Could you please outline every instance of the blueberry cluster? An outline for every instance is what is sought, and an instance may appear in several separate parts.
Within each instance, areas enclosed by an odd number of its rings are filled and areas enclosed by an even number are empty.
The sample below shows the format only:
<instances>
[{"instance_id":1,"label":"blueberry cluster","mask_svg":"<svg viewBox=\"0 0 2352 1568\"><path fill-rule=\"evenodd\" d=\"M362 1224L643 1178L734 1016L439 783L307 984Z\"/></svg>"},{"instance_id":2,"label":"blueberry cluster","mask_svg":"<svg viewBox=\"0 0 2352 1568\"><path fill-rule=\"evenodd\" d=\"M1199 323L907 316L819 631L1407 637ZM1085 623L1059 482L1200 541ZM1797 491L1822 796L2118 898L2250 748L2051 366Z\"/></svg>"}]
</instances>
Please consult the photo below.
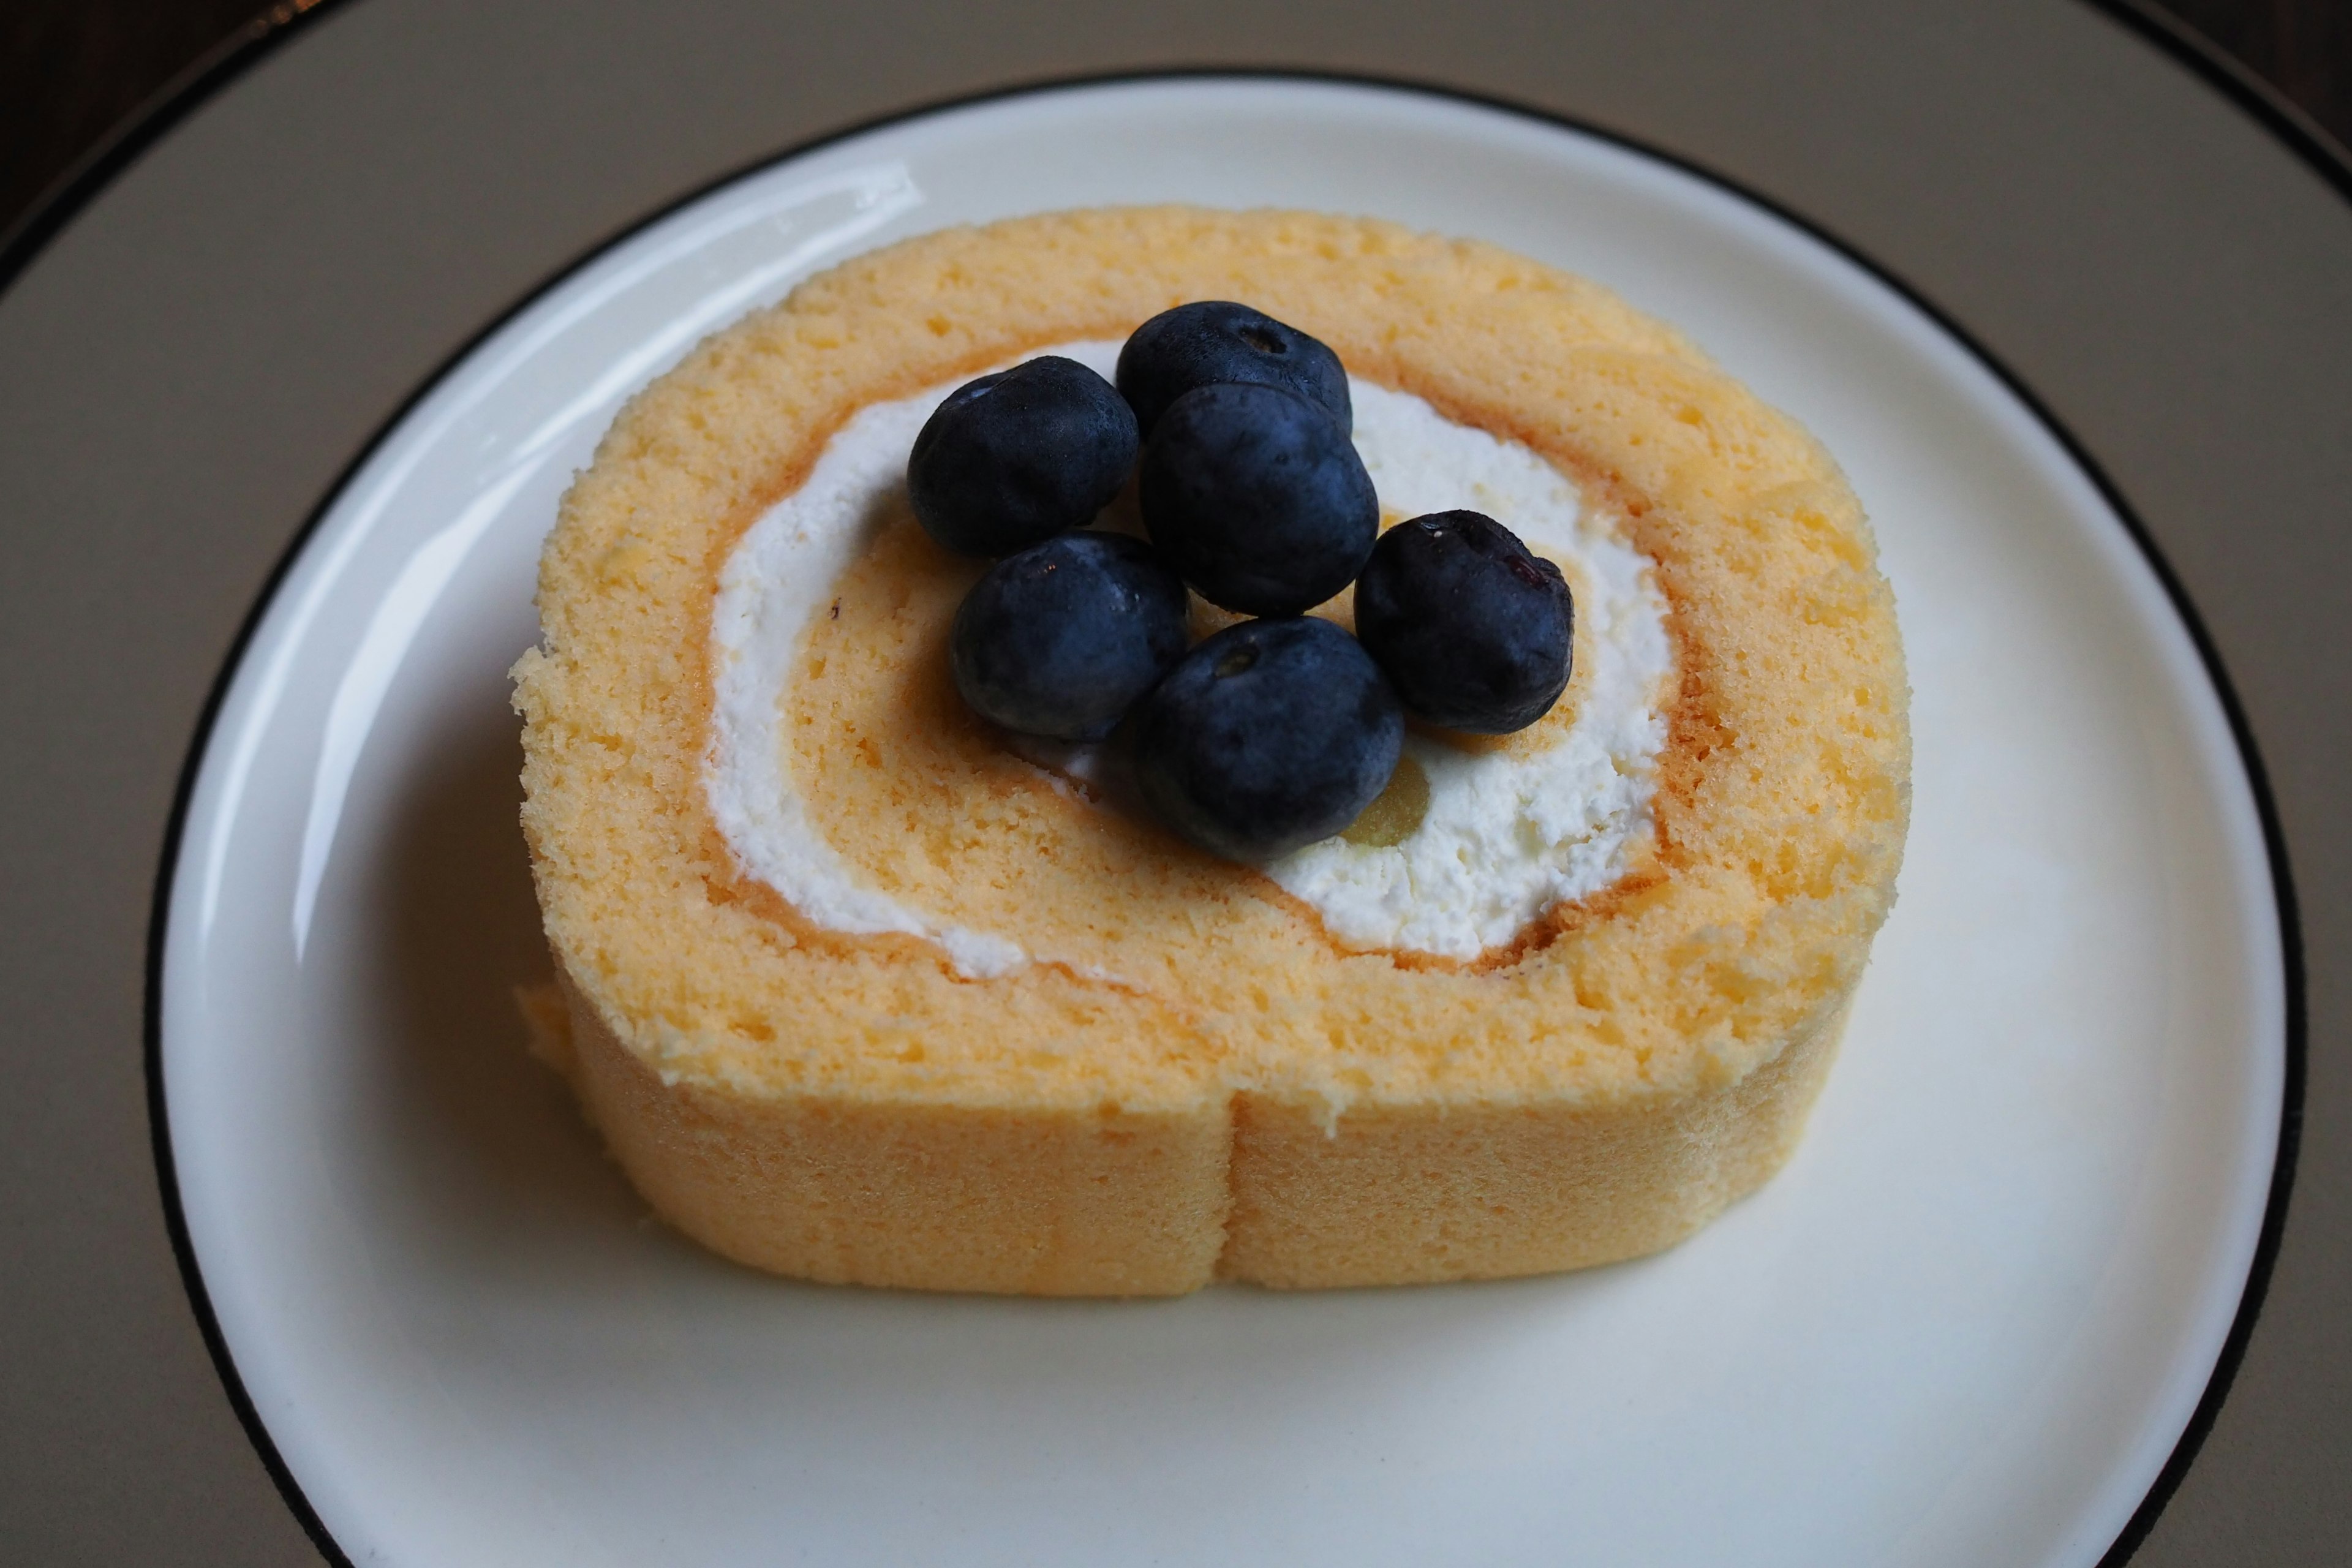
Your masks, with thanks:
<instances>
[{"instance_id":1,"label":"blueberry cluster","mask_svg":"<svg viewBox=\"0 0 2352 1568\"><path fill-rule=\"evenodd\" d=\"M1001 557L959 606L950 643L953 679L969 707L1008 730L1071 742L1125 736L1139 794L1171 829L1204 849L1239 860L1266 860L1343 830L1385 789L1400 758L1406 714L1458 730L1503 734L1536 721L1568 682L1573 605L1561 574L1489 517L1466 510L1430 514L1381 533L1374 487L1350 441L1352 412L1344 366L1325 343L1244 305L1202 300L1147 321L1123 345L1113 384L1073 360L1046 355L965 384L945 399L913 443L908 485L918 520L937 542L961 552ZM1149 542L1086 528L1133 473ZM1188 647L1188 588L1212 603L1253 617ZM1305 613L1355 584L1357 635Z\"/></svg>"}]
</instances>

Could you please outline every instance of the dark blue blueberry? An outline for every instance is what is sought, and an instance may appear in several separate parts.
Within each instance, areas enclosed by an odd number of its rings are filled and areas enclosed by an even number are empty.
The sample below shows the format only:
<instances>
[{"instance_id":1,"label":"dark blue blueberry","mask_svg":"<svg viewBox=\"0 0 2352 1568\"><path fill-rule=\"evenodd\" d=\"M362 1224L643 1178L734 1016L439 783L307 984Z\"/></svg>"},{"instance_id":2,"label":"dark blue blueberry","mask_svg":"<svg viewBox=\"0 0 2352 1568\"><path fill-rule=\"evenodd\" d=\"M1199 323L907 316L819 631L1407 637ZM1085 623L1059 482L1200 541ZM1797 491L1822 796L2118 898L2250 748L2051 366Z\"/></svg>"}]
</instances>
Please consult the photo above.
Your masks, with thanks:
<instances>
[{"instance_id":1,"label":"dark blue blueberry","mask_svg":"<svg viewBox=\"0 0 2352 1568\"><path fill-rule=\"evenodd\" d=\"M1314 403L1270 384L1221 384L1190 391L1168 408L1146 447L1139 472L1139 500L1145 526L1167 560L1203 597L1230 609L1257 616L1295 615L1328 599L1355 577L1378 538L1378 501L1372 482L1347 435Z\"/></svg>"},{"instance_id":2,"label":"dark blue blueberry","mask_svg":"<svg viewBox=\"0 0 2352 1568\"><path fill-rule=\"evenodd\" d=\"M1272 858L1342 831L1385 789L1402 754L1403 715L1384 677L1354 638L1327 620L1296 617L1243 622L1199 643L1136 707L1130 721L1136 785L1146 803L1176 833L1202 848L1233 859L1255 862Z\"/></svg>"},{"instance_id":3,"label":"dark blue blueberry","mask_svg":"<svg viewBox=\"0 0 2352 1568\"><path fill-rule=\"evenodd\" d=\"M1116 368L1117 386L1131 406L1147 438L1164 412L1178 397L1199 387L1222 382L1277 385L1320 405L1332 416L1343 436L1351 433L1352 414L1346 373L1337 354L1322 342L1248 306L1227 301L1197 301L1167 310L1140 325L1124 344Z\"/></svg>"},{"instance_id":4,"label":"dark blue blueberry","mask_svg":"<svg viewBox=\"0 0 2352 1568\"><path fill-rule=\"evenodd\" d=\"M1127 536L1084 531L1064 534L997 563L965 596L953 621L950 647L952 678L967 703L983 717L1019 732L1066 740L1100 739L1186 649L1188 596L1181 582L1142 541Z\"/></svg>"},{"instance_id":5,"label":"dark blue blueberry","mask_svg":"<svg viewBox=\"0 0 2352 1568\"><path fill-rule=\"evenodd\" d=\"M908 492L918 519L929 536L948 549L969 554L1005 555L1089 522L1119 489L1135 461L1139 438L1132 413L1113 386L1086 366L1061 356L1043 356L961 385L938 407L913 442L908 471Z\"/></svg>"},{"instance_id":6,"label":"dark blue blueberry","mask_svg":"<svg viewBox=\"0 0 2352 1568\"><path fill-rule=\"evenodd\" d=\"M1477 733L1500 734L1524 728L1544 716L1563 691L1570 677L1573 608L1570 592L1556 564L1531 553L1512 531L1475 510L1451 510L1403 521L1381 536L1356 585L1357 636L1391 680L1407 710L1435 724Z\"/></svg>"}]
</instances>

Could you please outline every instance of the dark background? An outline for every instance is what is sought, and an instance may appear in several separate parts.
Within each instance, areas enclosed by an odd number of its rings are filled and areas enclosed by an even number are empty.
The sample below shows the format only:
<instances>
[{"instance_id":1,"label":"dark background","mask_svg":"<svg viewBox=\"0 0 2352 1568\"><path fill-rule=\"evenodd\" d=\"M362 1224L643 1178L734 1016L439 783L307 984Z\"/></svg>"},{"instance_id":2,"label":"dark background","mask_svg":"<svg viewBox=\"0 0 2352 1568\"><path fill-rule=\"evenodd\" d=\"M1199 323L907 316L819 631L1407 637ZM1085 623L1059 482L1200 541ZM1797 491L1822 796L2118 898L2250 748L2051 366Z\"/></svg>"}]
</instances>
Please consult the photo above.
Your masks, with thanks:
<instances>
[{"instance_id":1,"label":"dark background","mask_svg":"<svg viewBox=\"0 0 2352 1568\"><path fill-rule=\"evenodd\" d=\"M312 0L287 0L274 7L258 0L0 0L0 235L14 226L52 185L145 103L233 40L247 25L268 11L306 9ZM2352 143L2352 0L2148 0L2148 8L2174 17L2273 86L2341 143Z\"/></svg>"}]
</instances>

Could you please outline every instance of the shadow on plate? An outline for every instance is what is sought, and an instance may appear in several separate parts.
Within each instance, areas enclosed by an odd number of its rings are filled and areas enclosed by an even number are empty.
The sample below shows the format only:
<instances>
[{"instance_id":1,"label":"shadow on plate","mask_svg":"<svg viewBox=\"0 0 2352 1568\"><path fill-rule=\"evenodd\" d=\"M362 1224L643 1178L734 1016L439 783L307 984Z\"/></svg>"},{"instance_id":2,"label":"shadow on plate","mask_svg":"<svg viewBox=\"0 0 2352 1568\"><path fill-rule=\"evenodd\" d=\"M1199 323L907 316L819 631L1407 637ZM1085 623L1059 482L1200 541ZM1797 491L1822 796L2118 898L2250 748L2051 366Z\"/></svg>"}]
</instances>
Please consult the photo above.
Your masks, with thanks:
<instances>
[{"instance_id":1,"label":"shadow on plate","mask_svg":"<svg viewBox=\"0 0 2352 1568\"><path fill-rule=\"evenodd\" d=\"M457 1266L483 1266L501 1273L541 1268L597 1236L635 1235L647 1212L599 1146L561 1081L529 1055L516 987L546 981L551 971L520 827L520 730L500 686L495 698L451 704L394 784L377 859L362 872L376 891L366 902L377 925L366 948L381 1024L371 1043L369 1084L379 1103L358 1109L355 1122L376 1139L370 1162L404 1198L395 1217L416 1229L409 1238Z\"/></svg>"}]
</instances>

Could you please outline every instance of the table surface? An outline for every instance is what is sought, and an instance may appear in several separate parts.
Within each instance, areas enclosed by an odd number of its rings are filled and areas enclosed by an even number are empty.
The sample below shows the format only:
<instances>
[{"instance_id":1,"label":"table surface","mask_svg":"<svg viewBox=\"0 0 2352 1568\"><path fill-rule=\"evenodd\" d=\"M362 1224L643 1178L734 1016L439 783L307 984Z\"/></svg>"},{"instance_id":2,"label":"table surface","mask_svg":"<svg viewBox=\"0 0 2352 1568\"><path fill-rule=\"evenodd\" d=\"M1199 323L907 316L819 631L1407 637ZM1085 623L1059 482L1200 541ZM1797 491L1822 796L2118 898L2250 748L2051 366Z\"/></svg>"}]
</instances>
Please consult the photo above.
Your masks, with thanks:
<instances>
[{"instance_id":1,"label":"table surface","mask_svg":"<svg viewBox=\"0 0 2352 1568\"><path fill-rule=\"evenodd\" d=\"M140 1049L148 909L177 778L217 669L257 591L352 457L446 356L541 281L640 216L753 157L882 112L1017 80L1160 65L1299 63L1458 86L1594 121L1718 169L1855 245L1963 322L2060 414L2138 510L2201 610L2265 754L2300 888L2310 971L2308 1117L2294 1203L2263 1313L2199 1458L2133 1560L2148 1564L2352 1562L2352 1357L2340 1329L2352 1297L2351 830L2339 807L2352 737L2340 629L2352 611L2352 181L2300 129L2094 7L2040 0L1657 0L1645 7L1525 8L1502 0L1363 0L1336 29L1307 10L1172 0L1145 15L1009 3L979 21L942 0L898 0L809 17L758 0L675 7L643 0L364 0L302 21L51 225L0 300L0 732L18 738L0 779L1 1032L0 1195L0 1560L28 1562L317 1562L225 1395L182 1288L157 1188ZM2200 21L2272 17L2271 68L2319 113L2340 116L2342 7L2179 4ZM0 88L0 147L40 112Z\"/></svg>"},{"instance_id":2,"label":"table surface","mask_svg":"<svg viewBox=\"0 0 2352 1568\"><path fill-rule=\"evenodd\" d=\"M0 235L20 221L68 171L214 53L235 46L244 29L288 5L262 5L255 0L15 0L0 23ZM2352 144L2352 6L2342 0L2150 0L2162 14L2272 88L2341 144Z\"/></svg>"}]
</instances>

